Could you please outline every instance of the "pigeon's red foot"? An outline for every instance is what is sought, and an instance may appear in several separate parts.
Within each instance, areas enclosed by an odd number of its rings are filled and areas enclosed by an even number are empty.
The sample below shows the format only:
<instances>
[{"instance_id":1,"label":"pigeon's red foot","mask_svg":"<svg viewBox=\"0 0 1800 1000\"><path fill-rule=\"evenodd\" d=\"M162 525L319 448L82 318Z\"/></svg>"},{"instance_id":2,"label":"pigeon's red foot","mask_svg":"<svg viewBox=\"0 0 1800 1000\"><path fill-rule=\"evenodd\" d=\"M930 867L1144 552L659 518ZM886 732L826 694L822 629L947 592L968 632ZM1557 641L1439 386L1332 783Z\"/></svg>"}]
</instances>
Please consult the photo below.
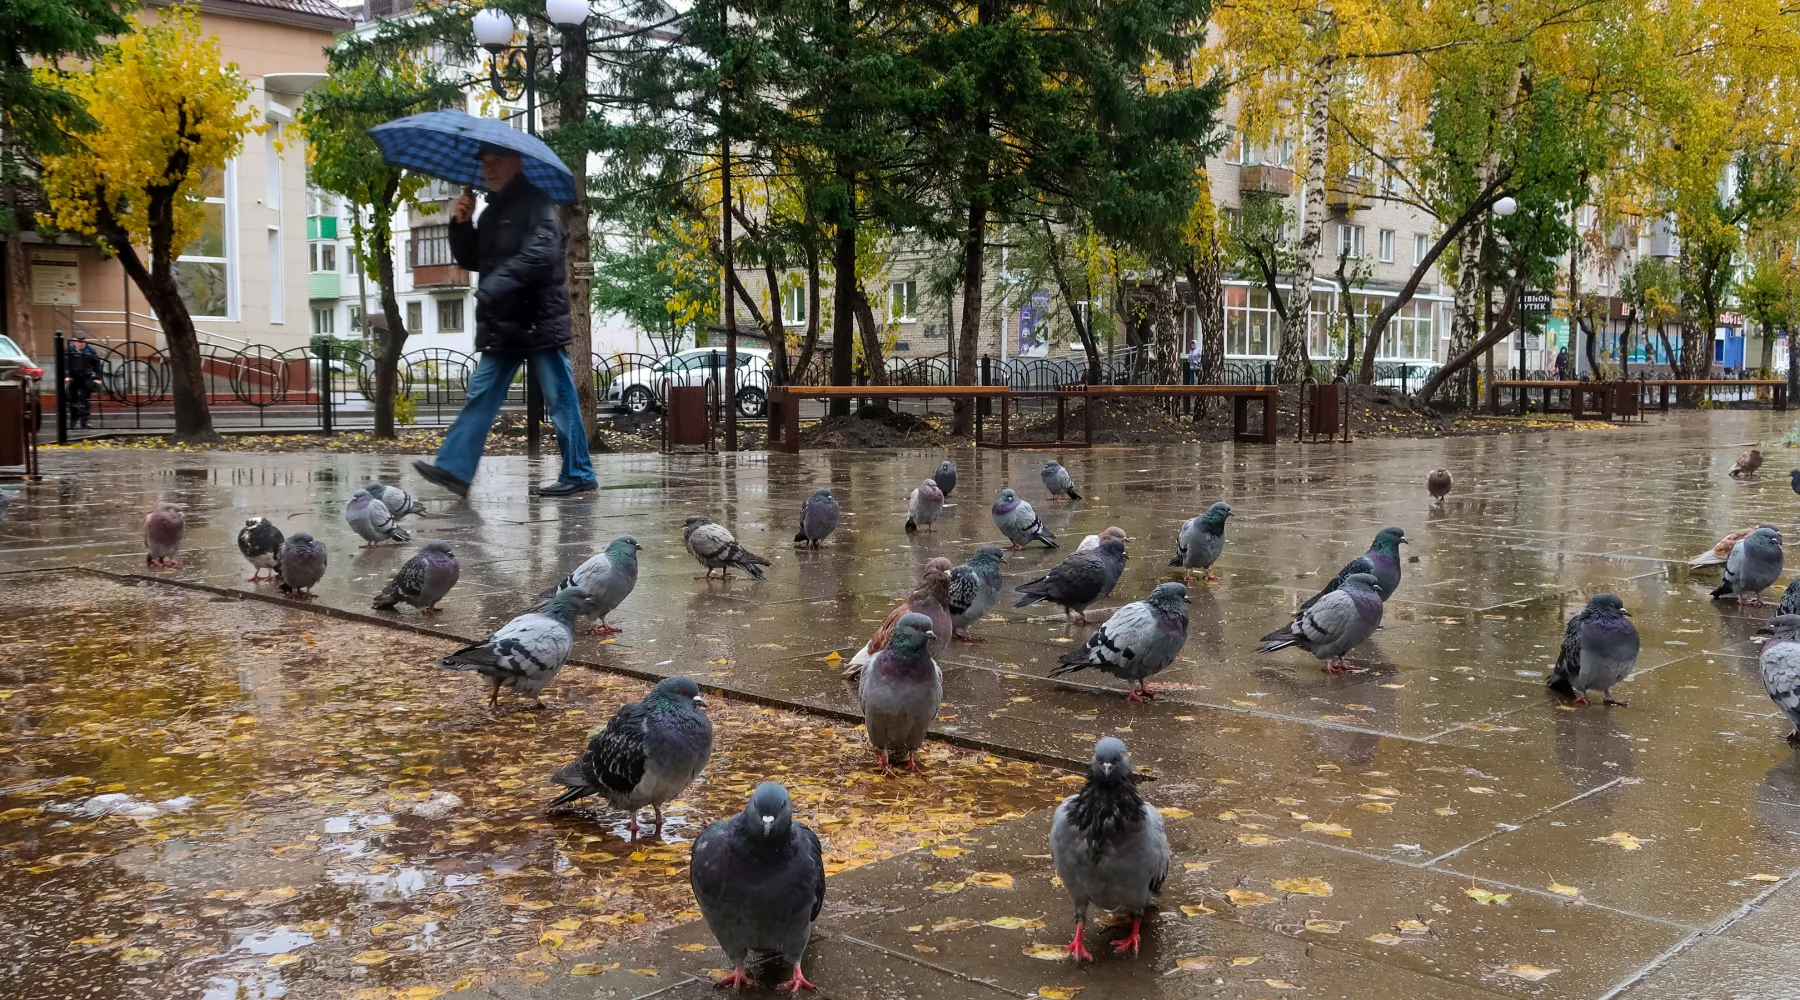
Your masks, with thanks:
<instances>
[{"instance_id":1,"label":"pigeon's red foot","mask_svg":"<svg viewBox=\"0 0 1800 1000\"><path fill-rule=\"evenodd\" d=\"M1131 929L1128 935L1112 943L1113 952L1118 953L1130 950L1134 955L1138 954L1141 941L1140 931L1141 927L1141 918L1134 918Z\"/></svg>"},{"instance_id":2,"label":"pigeon's red foot","mask_svg":"<svg viewBox=\"0 0 1800 1000\"><path fill-rule=\"evenodd\" d=\"M715 988L721 988L730 987L735 992L745 986L756 986L755 981L748 975L743 966L739 965L733 969L731 973L715 982Z\"/></svg>"},{"instance_id":3,"label":"pigeon's red foot","mask_svg":"<svg viewBox=\"0 0 1800 1000\"><path fill-rule=\"evenodd\" d=\"M636 811L633 811L628 821L628 841L635 841L639 830Z\"/></svg>"},{"instance_id":4,"label":"pigeon's red foot","mask_svg":"<svg viewBox=\"0 0 1800 1000\"><path fill-rule=\"evenodd\" d=\"M1025 547L1019 544L1015 544L1008 547L1008 551L1023 551Z\"/></svg>"},{"instance_id":5,"label":"pigeon's red foot","mask_svg":"<svg viewBox=\"0 0 1800 1000\"><path fill-rule=\"evenodd\" d=\"M1352 671L1354 668L1346 661L1341 658L1334 658L1326 662L1324 668L1327 673L1333 675Z\"/></svg>"},{"instance_id":6,"label":"pigeon's red foot","mask_svg":"<svg viewBox=\"0 0 1800 1000\"><path fill-rule=\"evenodd\" d=\"M915 753L908 753L906 768L909 772L917 772L919 769Z\"/></svg>"},{"instance_id":7,"label":"pigeon's red foot","mask_svg":"<svg viewBox=\"0 0 1800 1000\"><path fill-rule=\"evenodd\" d=\"M1073 940L1065 947L1065 951L1072 955L1076 962L1089 961L1094 961L1094 956L1088 952L1083 943L1084 922L1078 922Z\"/></svg>"},{"instance_id":8,"label":"pigeon's red foot","mask_svg":"<svg viewBox=\"0 0 1800 1000\"><path fill-rule=\"evenodd\" d=\"M1603 699L1603 705L1609 707L1628 707L1628 701L1621 699L1615 699L1608 697Z\"/></svg>"},{"instance_id":9,"label":"pigeon's red foot","mask_svg":"<svg viewBox=\"0 0 1800 1000\"><path fill-rule=\"evenodd\" d=\"M602 621L591 628L591 634L600 635L610 635L622 632L621 628L612 626Z\"/></svg>"},{"instance_id":10,"label":"pigeon's red foot","mask_svg":"<svg viewBox=\"0 0 1800 1000\"><path fill-rule=\"evenodd\" d=\"M1587 706L1591 704L1588 698L1584 694L1580 694L1574 699L1573 704L1576 706Z\"/></svg>"},{"instance_id":11,"label":"pigeon's red foot","mask_svg":"<svg viewBox=\"0 0 1800 1000\"><path fill-rule=\"evenodd\" d=\"M884 750L878 750L876 758L876 768L886 770L889 766L888 753Z\"/></svg>"},{"instance_id":12,"label":"pigeon's red foot","mask_svg":"<svg viewBox=\"0 0 1800 1000\"><path fill-rule=\"evenodd\" d=\"M784 982L777 985L775 989L789 992L793 996L798 996L802 990L816 990L816 986L804 976L800 963L796 962L794 966L791 978Z\"/></svg>"},{"instance_id":13,"label":"pigeon's red foot","mask_svg":"<svg viewBox=\"0 0 1800 1000\"><path fill-rule=\"evenodd\" d=\"M1127 701L1131 703L1141 703L1153 700L1156 695L1147 689L1133 688L1127 693Z\"/></svg>"},{"instance_id":14,"label":"pigeon's red foot","mask_svg":"<svg viewBox=\"0 0 1800 1000\"><path fill-rule=\"evenodd\" d=\"M659 804L653 806L654 820L654 835L659 838L661 837L664 824L664 817Z\"/></svg>"},{"instance_id":15,"label":"pigeon's red foot","mask_svg":"<svg viewBox=\"0 0 1800 1000\"><path fill-rule=\"evenodd\" d=\"M1203 578L1205 582L1220 582L1221 578L1219 576L1208 573Z\"/></svg>"}]
</instances>

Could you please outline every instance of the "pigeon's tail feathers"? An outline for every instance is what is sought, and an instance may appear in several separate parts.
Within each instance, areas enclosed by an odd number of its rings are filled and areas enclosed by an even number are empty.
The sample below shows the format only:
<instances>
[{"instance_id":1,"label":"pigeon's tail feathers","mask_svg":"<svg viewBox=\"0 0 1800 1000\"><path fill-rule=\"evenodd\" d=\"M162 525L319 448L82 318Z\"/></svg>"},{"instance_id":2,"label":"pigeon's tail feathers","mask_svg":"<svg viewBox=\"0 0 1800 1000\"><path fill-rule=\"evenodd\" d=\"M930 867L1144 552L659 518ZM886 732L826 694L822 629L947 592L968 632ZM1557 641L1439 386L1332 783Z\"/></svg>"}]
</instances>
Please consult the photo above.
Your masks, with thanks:
<instances>
[{"instance_id":1,"label":"pigeon's tail feathers","mask_svg":"<svg viewBox=\"0 0 1800 1000\"><path fill-rule=\"evenodd\" d=\"M1058 542L1051 536L1044 532L1040 531L1035 537L1046 545L1046 547L1053 549L1060 547Z\"/></svg>"},{"instance_id":2,"label":"pigeon's tail feathers","mask_svg":"<svg viewBox=\"0 0 1800 1000\"><path fill-rule=\"evenodd\" d=\"M796 533L793 540L796 543L803 543L809 541L804 531L801 531Z\"/></svg>"},{"instance_id":3,"label":"pigeon's tail feathers","mask_svg":"<svg viewBox=\"0 0 1800 1000\"><path fill-rule=\"evenodd\" d=\"M1169 561L1168 566L1173 567L1178 567L1182 565L1182 556L1179 554Z\"/></svg>"},{"instance_id":4,"label":"pigeon's tail feathers","mask_svg":"<svg viewBox=\"0 0 1800 1000\"><path fill-rule=\"evenodd\" d=\"M553 800L549 805L556 806L596 793L597 789L592 786L582 768L582 759L578 757L553 775L552 780L556 783L565 787L566 791Z\"/></svg>"},{"instance_id":5,"label":"pigeon's tail feathers","mask_svg":"<svg viewBox=\"0 0 1800 1000\"><path fill-rule=\"evenodd\" d=\"M1266 635L1260 641L1259 652L1270 652L1291 647L1299 644L1303 639L1292 624L1277 629Z\"/></svg>"},{"instance_id":6,"label":"pigeon's tail feathers","mask_svg":"<svg viewBox=\"0 0 1800 1000\"><path fill-rule=\"evenodd\" d=\"M1715 599L1725 596L1730 595L1732 585L1730 580L1726 580L1710 592L1710 596Z\"/></svg>"},{"instance_id":7,"label":"pigeon's tail feathers","mask_svg":"<svg viewBox=\"0 0 1800 1000\"><path fill-rule=\"evenodd\" d=\"M1072 486L1065 491L1067 496L1071 500L1079 500L1083 499L1076 490Z\"/></svg>"},{"instance_id":8,"label":"pigeon's tail feathers","mask_svg":"<svg viewBox=\"0 0 1800 1000\"><path fill-rule=\"evenodd\" d=\"M859 651L851 657L841 674L844 679L853 681L859 680L863 671L873 658L869 642L865 644Z\"/></svg>"},{"instance_id":9,"label":"pigeon's tail feathers","mask_svg":"<svg viewBox=\"0 0 1800 1000\"><path fill-rule=\"evenodd\" d=\"M1058 664L1049 671L1049 676L1058 676L1076 672L1096 666L1089 657L1086 648L1072 650L1062 655L1058 660Z\"/></svg>"},{"instance_id":10,"label":"pigeon's tail feathers","mask_svg":"<svg viewBox=\"0 0 1800 1000\"><path fill-rule=\"evenodd\" d=\"M389 529L389 538L398 541L409 541L411 537L409 531L400 525L396 524Z\"/></svg>"},{"instance_id":11,"label":"pigeon's tail feathers","mask_svg":"<svg viewBox=\"0 0 1800 1000\"><path fill-rule=\"evenodd\" d=\"M1044 595L1038 594L1026 594L1018 599L1013 606L1015 608L1023 608L1042 601L1046 599Z\"/></svg>"},{"instance_id":12,"label":"pigeon's tail feathers","mask_svg":"<svg viewBox=\"0 0 1800 1000\"><path fill-rule=\"evenodd\" d=\"M1546 686L1551 690L1569 697L1574 697L1578 694L1575 690L1569 674L1561 669L1560 666L1552 671L1546 679Z\"/></svg>"},{"instance_id":13,"label":"pigeon's tail feathers","mask_svg":"<svg viewBox=\"0 0 1800 1000\"><path fill-rule=\"evenodd\" d=\"M1690 568L1703 568L1716 565L1721 565L1726 562L1726 558L1718 556L1713 550L1708 551L1693 559L1690 563Z\"/></svg>"},{"instance_id":14,"label":"pigeon's tail feathers","mask_svg":"<svg viewBox=\"0 0 1800 1000\"><path fill-rule=\"evenodd\" d=\"M498 665L496 650L484 642L468 646L452 653L440 660L438 666L443 669L460 670L480 669L485 666L491 667Z\"/></svg>"},{"instance_id":15,"label":"pigeon's tail feathers","mask_svg":"<svg viewBox=\"0 0 1800 1000\"><path fill-rule=\"evenodd\" d=\"M401 600L398 590L397 581L390 581L379 593L372 603L373 610L393 610Z\"/></svg>"},{"instance_id":16,"label":"pigeon's tail feathers","mask_svg":"<svg viewBox=\"0 0 1800 1000\"><path fill-rule=\"evenodd\" d=\"M917 524L914 517L909 516L905 523L905 530L907 534L915 534L917 530Z\"/></svg>"}]
</instances>

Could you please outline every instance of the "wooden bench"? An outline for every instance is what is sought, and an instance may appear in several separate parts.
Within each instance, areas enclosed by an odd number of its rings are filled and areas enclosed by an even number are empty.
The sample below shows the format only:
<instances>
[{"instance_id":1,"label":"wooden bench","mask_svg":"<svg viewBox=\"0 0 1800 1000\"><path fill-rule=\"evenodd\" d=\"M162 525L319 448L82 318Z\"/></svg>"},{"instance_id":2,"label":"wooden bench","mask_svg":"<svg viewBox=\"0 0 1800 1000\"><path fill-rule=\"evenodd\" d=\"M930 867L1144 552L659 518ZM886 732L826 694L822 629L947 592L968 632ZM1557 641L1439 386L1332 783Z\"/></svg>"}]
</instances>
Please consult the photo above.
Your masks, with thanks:
<instances>
[{"instance_id":1,"label":"wooden bench","mask_svg":"<svg viewBox=\"0 0 1800 1000\"><path fill-rule=\"evenodd\" d=\"M1656 386L1660 391L1659 408L1666 412L1670 407L1670 389L1684 387L1709 388L1749 387L1770 389L1775 410L1787 410L1787 382L1783 379L1642 379L1633 381L1640 387Z\"/></svg>"},{"instance_id":2,"label":"wooden bench","mask_svg":"<svg viewBox=\"0 0 1800 1000\"><path fill-rule=\"evenodd\" d=\"M1489 393L1490 411L1497 415L1500 411L1500 389L1512 389L1520 400L1532 390L1540 390L1542 394L1540 412L1551 413L1550 398L1551 391L1564 390L1570 393L1570 412L1573 420L1597 420L1612 421L1616 415L1641 415L1635 405L1636 382L1561 380L1496 380L1490 384Z\"/></svg>"},{"instance_id":3,"label":"wooden bench","mask_svg":"<svg viewBox=\"0 0 1800 1000\"><path fill-rule=\"evenodd\" d=\"M1277 418L1279 410L1279 387L1272 385L1077 385L1064 386L1065 395L1082 397L1089 403L1098 398L1140 397L1165 398L1227 397L1233 400L1233 439L1240 442L1275 444L1277 439ZM1261 428L1252 429L1249 417L1249 404L1257 399L1262 401ZM1093 406L1085 407L1084 418L1087 444L1091 446L1093 438Z\"/></svg>"},{"instance_id":4,"label":"wooden bench","mask_svg":"<svg viewBox=\"0 0 1800 1000\"><path fill-rule=\"evenodd\" d=\"M1001 403L1002 447L1005 447L1009 389L1004 386L793 386L770 386L768 393L768 448L789 453L799 452L799 429L798 404L801 399L831 400L836 399L944 399L948 400L969 399L984 400L999 399ZM977 407L975 425L976 443L982 444L982 408Z\"/></svg>"}]
</instances>

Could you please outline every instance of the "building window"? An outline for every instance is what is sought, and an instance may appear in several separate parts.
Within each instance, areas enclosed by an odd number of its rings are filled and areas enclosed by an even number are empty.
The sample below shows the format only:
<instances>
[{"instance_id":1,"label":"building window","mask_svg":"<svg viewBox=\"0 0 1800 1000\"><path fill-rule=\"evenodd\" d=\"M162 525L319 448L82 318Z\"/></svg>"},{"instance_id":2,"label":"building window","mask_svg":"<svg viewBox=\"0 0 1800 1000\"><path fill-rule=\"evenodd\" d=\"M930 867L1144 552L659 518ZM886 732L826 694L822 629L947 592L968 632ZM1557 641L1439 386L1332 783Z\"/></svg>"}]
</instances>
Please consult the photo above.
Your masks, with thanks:
<instances>
[{"instance_id":1,"label":"building window","mask_svg":"<svg viewBox=\"0 0 1800 1000\"><path fill-rule=\"evenodd\" d=\"M1337 226L1337 251L1340 256L1346 256L1351 259L1361 259L1364 254L1364 226L1341 224Z\"/></svg>"},{"instance_id":2,"label":"building window","mask_svg":"<svg viewBox=\"0 0 1800 1000\"><path fill-rule=\"evenodd\" d=\"M335 308L330 307L312 309L312 333L316 336L330 336L335 334Z\"/></svg>"},{"instance_id":3,"label":"building window","mask_svg":"<svg viewBox=\"0 0 1800 1000\"><path fill-rule=\"evenodd\" d=\"M1415 234L1414 239L1413 264L1416 266L1424 262L1430 251L1430 238L1425 234Z\"/></svg>"},{"instance_id":4,"label":"building window","mask_svg":"<svg viewBox=\"0 0 1800 1000\"><path fill-rule=\"evenodd\" d=\"M1280 332L1280 320L1271 306L1267 291L1261 288L1248 288L1241 286L1225 286L1226 352L1228 356L1245 357L1272 357Z\"/></svg>"},{"instance_id":5,"label":"building window","mask_svg":"<svg viewBox=\"0 0 1800 1000\"><path fill-rule=\"evenodd\" d=\"M228 319L232 317L230 286L231 282L231 258L235 248L232 233L235 212L228 196L231 189L230 164L223 170L207 169L202 172L199 188L203 213L200 231L179 256L175 265L175 276L179 291L192 317L198 319Z\"/></svg>"},{"instance_id":6,"label":"building window","mask_svg":"<svg viewBox=\"0 0 1800 1000\"><path fill-rule=\"evenodd\" d=\"M802 324L806 321L807 305L807 289L798 283L786 288L781 297L782 321L787 324Z\"/></svg>"},{"instance_id":7,"label":"building window","mask_svg":"<svg viewBox=\"0 0 1800 1000\"><path fill-rule=\"evenodd\" d=\"M423 332L423 309L422 302L415 300L406 302L406 325L409 333L416 333Z\"/></svg>"},{"instance_id":8,"label":"building window","mask_svg":"<svg viewBox=\"0 0 1800 1000\"><path fill-rule=\"evenodd\" d=\"M308 258L309 272L316 273L337 273L337 247L335 243L315 242L308 245Z\"/></svg>"},{"instance_id":9,"label":"building window","mask_svg":"<svg viewBox=\"0 0 1800 1000\"><path fill-rule=\"evenodd\" d=\"M888 321L891 323L916 321L916 280L890 282Z\"/></svg>"},{"instance_id":10,"label":"building window","mask_svg":"<svg viewBox=\"0 0 1800 1000\"><path fill-rule=\"evenodd\" d=\"M449 226L420 226L407 241L407 268L449 265L453 263L448 236Z\"/></svg>"},{"instance_id":11,"label":"building window","mask_svg":"<svg viewBox=\"0 0 1800 1000\"><path fill-rule=\"evenodd\" d=\"M266 258L269 318L271 324L285 324L285 290L284 243L281 232L277 227L270 227L267 232L267 254Z\"/></svg>"},{"instance_id":12,"label":"building window","mask_svg":"<svg viewBox=\"0 0 1800 1000\"><path fill-rule=\"evenodd\" d=\"M1401 308L1393 320L1380 346L1378 357L1383 360L1428 361L1432 359L1434 302L1414 299Z\"/></svg>"},{"instance_id":13,"label":"building window","mask_svg":"<svg viewBox=\"0 0 1800 1000\"><path fill-rule=\"evenodd\" d=\"M460 298L437 299L437 331L441 333L450 332L461 332L464 328L464 301Z\"/></svg>"},{"instance_id":14,"label":"building window","mask_svg":"<svg viewBox=\"0 0 1800 1000\"><path fill-rule=\"evenodd\" d=\"M1394 263L1394 255L1395 231L1383 229L1379 231L1379 261L1386 263Z\"/></svg>"},{"instance_id":15,"label":"building window","mask_svg":"<svg viewBox=\"0 0 1800 1000\"><path fill-rule=\"evenodd\" d=\"M362 314L360 305L348 305L347 310L348 330L356 332L358 336L362 336L363 330Z\"/></svg>"},{"instance_id":16,"label":"building window","mask_svg":"<svg viewBox=\"0 0 1800 1000\"><path fill-rule=\"evenodd\" d=\"M1241 134L1236 128L1227 127L1228 138L1225 154L1225 162L1234 165L1241 165L1244 159L1243 152L1243 144Z\"/></svg>"}]
</instances>

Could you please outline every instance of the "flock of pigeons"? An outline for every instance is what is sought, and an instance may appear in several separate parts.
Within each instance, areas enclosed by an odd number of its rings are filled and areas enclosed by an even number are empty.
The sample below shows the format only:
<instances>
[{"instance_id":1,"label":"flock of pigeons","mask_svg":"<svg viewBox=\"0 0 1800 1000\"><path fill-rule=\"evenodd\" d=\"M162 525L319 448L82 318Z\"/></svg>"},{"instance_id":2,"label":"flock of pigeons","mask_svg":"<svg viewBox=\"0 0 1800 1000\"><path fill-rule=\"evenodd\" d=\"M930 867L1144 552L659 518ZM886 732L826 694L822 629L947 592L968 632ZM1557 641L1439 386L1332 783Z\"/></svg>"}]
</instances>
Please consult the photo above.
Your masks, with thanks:
<instances>
[{"instance_id":1,"label":"flock of pigeons","mask_svg":"<svg viewBox=\"0 0 1800 1000\"><path fill-rule=\"evenodd\" d=\"M713 823L694 841L690 880L701 912L735 967L720 986L768 981L770 970L791 969L780 989L809 989L800 963L825 894L821 841L794 813L788 791L765 781L737 816ZM910 771L940 707L944 683L936 660L954 640L981 642L969 632L1002 596L1005 549L985 544L960 566L940 557L927 561L916 589L892 611L843 672L856 688L877 767L903 760ZM1067 950L1077 961L1093 959L1082 939L1090 905L1132 915L1131 931L1112 943L1115 951L1139 949L1141 917L1166 879L1170 855L1161 815L1142 795L1124 743L1110 736L1096 744L1083 788L1058 806L1050 836L1051 857L1074 903L1076 928ZM699 688L689 677L669 677L619 712L553 780L566 789L551 805L597 796L628 814L631 837L638 835L638 813L648 805L661 834L664 807L703 773L714 737ZM481 674L493 709L503 688L541 704L540 695L569 658L577 619L585 614L600 634L620 631L605 620L635 589L641 544L622 535L539 596L542 602L481 640L443 657L438 666ZM1210 582L1233 509L1222 500L1180 526L1169 566L1183 569L1184 582L1165 582L1114 612L1050 671L1055 676L1093 668L1126 681L1131 702L1155 697L1147 681L1175 661L1188 636L1187 588L1197 570ZM1384 604L1401 585L1403 528L1386 527L1289 621L1262 638L1259 652L1297 647L1322 660L1328 673L1353 669L1344 657L1380 628ZM1547 686L1582 706L1597 689L1606 705L1625 706L1610 691L1632 673L1640 638L1620 598L1602 592L1570 619ZM1075 624L1088 627L1087 608L1111 595L1127 562L1125 531L1111 527L1089 537L1047 573L1017 586L1014 607L1053 603ZM247 520L237 541L258 582L267 571L284 592L307 598L325 571L324 545L304 532L287 537L266 518ZM1783 569L1779 529L1767 524L1728 536L1692 564L1725 566L1715 597L1757 603ZM1800 745L1800 579L1785 592L1760 658L1769 694L1795 724L1789 741ZM429 614L457 582L459 567L448 544L430 541L406 562L373 602L378 610L405 604ZM397 522L426 508L400 488L372 482L346 505L345 520L370 546L411 537ZM771 561L746 549L725 526L696 515L684 523L684 546L710 577L737 570L761 581ZM1017 551L1036 541L1053 550L1059 543L1029 503L1009 487L990 508L993 524ZM948 460L909 494L907 533L932 531L957 483L956 469ZM181 510L163 503L145 521L146 558L153 564L174 563L186 529ZM841 511L829 489L817 489L803 502L794 544L819 549L836 529ZM1051 502L1082 499L1068 470L1053 460L1040 473ZM1427 475L1428 493L1440 506L1454 483L1447 469Z\"/></svg>"}]
</instances>

